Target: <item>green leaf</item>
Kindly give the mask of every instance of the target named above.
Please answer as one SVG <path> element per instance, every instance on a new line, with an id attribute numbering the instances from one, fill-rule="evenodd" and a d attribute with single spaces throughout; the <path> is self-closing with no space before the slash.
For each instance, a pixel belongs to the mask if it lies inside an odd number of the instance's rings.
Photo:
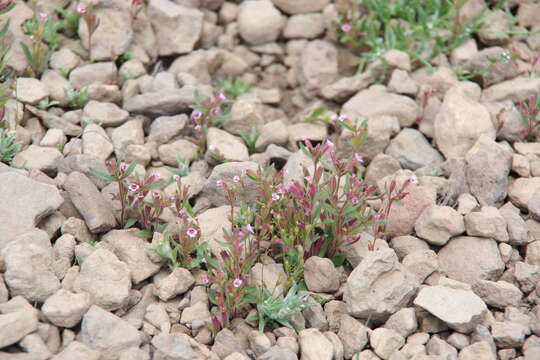
<path id="1" fill-rule="evenodd" d="M 112 182 L 116 181 L 116 179 L 108 174 L 105 173 L 93 168 L 91 168 L 90 171 L 92 174 L 93 175 L 100 179 L 110 182 Z"/>
<path id="2" fill-rule="evenodd" d="M 7 13 L 13 9 L 16 5 L 15 1 L 14 3 L 12 3 L 4 9 L 2 10 L 0 10 L 0 15 L 3 15 Z"/>
<path id="3" fill-rule="evenodd" d="M 137 219 L 135 218 L 129 218 L 124 226 L 124 229 L 127 229 L 132 227 L 137 221 Z"/>
<path id="4" fill-rule="evenodd" d="M 338 267 L 343 265 L 346 259 L 346 258 L 345 254 L 341 253 L 337 253 L 339 254 L 335 254 L 331 259 L 335 267 Z"/>
<path id="5" fill-rule="evenodd" d="M 22 49 L 26 59 L 29 64 L 31 64 L 35 61 L 33 61 L 33 57 L 28 47 L 25 43 L 21 42 L 20 41 L 20 45 Z"/>
<path id="6" fill-rule="evenodd" d="M 153 234 L 154 233 L 148 230 L 143 230 L 138 233 L 138 236 L 145 239 L 149 239 L 152 238 Z"/>
<path id="7" fill-rule="evenodd" d="M 124 174 L 125 175 L 121 178 L 124 179 L 130 176 L 133 172 L 134 171 L 137 164 L 136 160 L 133 160 L 130 164 L 128 168 Z"/>

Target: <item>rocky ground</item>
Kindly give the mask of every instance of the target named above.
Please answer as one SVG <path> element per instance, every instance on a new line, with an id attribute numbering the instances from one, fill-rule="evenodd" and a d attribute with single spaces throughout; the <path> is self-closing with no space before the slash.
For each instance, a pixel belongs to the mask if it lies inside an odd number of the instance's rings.
<path id="1" fill-rule="evenodd" d="M 337 360 L 341 359 L 440 360 L 540 359 L 540 145 L 534 132 L 525 142 L 522 104 L 540 91 L 540 67 L 535 67 L 540 49 L 540 36 L 537 32 L 524 39 L 508 31 L 491 38 L 489 28 L 506 28 L 497 12 L 484 26 L 483 36 L 472 38 L 446 56 L 436 57 L 433 72 L 411 60 L 407 54 L 395 49 L 357 75 L 353 55 L 337 42 L 334 3 L 328 0 L 260 0 L 239 2 L 216 0 L 151 0 L 133 17 L 128 1 L 84 1 L 94 8 L 100 24 L 91 39 L 92 62 L 87 61 L 89 31 L 82 25 L 79 30 L 80 40 L 64 36 L 40 78 L 18 76 L 15 96 L 6 103 L 5 119 L 12 124 L 23 146 L 10 165 L 0 163 L 0 359 L 78 360 L 193 359 Z M 310 294 L 325 299 L 294 317 L 296 331 L 283 326 L 260 333 L 255 322 L 239 318 L 213 338 L 208 326 L 211 308 L 200 269 L 170 271 L 159 256 L 149 250 L 153 245 L 137 235 L 138 229 L 120 229 L 118 203 L 110 198 L 116 187 L 96 177 L 90 169 L 106 171 L 104 163 L 115 155 L 138 163 L 134 173 L 173 176 L 164 166 L 177 166 L 176 154 L 193 161 L 184 182 L 188 183 L 204 241 L 223 240 L 222 226 L 229 226 L 229 209 L 215 180 L 239 175 L 243 169 L 278 164 L 301 175 L 297 142 L 305 137 L 314 142 L 333 141 L 344 158 L 352 153 L 344 144 L 348 134 L 331 132 L 325 124 L 303 121 L 319 106 L 352 119 L 367 119 L 367 139 L 360 152 L 366 166 L 365 181 L 381 185 L 390 178 L 418 177 L 401 205 L 391 211 L 385 240 L 376 240 L 376 251 L 367 251 L 368 235 L 347 249 L 347 265 L 336 268 L 327 258 L 311 257 L 304 264 L 304 277 Z M 233 107 L 222 129 L 210 128 L 207 148 L 216 149 L 231 162 L 215 167 L 209 156 L 198 158 L 196 146 L 188 140 L 195 89 L 205 98 L 219 92 L 218 80 L 235 78 L 254 87 L 247 94 L 225 100 Z M 9 18 L 12 44 L 29 40 L 19 27 L 35 14 L 31 4 L 19 1 L 11 12 L 0 17 L 0 23 Z M 520 28 L 534 30 L 540 25 L 540 2 L 510 0 Z M 268 279 L 284 276 L 283 266 L 267 258 L 251 270 L 255 282 L 264 270 Z M 70 110 L 64 88 L 88 89 L 89 101 L 80 109 Z M 489 69 L 489 81 L 464 81 L 451 69 L 457 66 L 470 71 Z M 21 75 L 28 65 L 19 45 L 11 47 L 9 65 Z M 261 133 L 251 153 L 238 135 L 254 127 Z M 50 13 L 68 1 L 37 1 L 37 12 Z M 484 0 L 471 0 L 461 11 L 474 12 L 485 8 Z M 516 57 L 493 68 L 491 60 L 511 51 Z M 36 106 L 46 98 L 59 103 L 45 110 Z M 120 65 L 117 57 L 130 49 L 132 57 Z"/>

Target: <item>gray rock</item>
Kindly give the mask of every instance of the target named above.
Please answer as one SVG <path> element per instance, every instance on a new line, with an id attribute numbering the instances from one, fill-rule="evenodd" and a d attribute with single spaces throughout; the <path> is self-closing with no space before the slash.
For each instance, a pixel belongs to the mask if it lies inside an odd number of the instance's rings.
<path id="1" fill-rule="evenodd" d="M 85 259 L 81 266 L 80 272 L 74 283 L 74 288 L 75 292 L 86 292 L 90 294 L 92 303 L 101 307 L 107 310 L 116 310 L 126 304 L 131 286 L 130 272 L 128 266 L 119 260 L 114 254 L 107 250 L 102 248 L 98 248 Z"/>
<path id="2" fill-rule="evenodd" d="M 168 334 L 161 333 L 152 339 L 151 344 L 156 348 L 156 352 L 154 354 L 154 360 L 174 360 L 179 359 L 186 360 L 190 359 L 213 360 L 219 359 L 219 357 L 212 353 L 205 347 L 201 345 L 187 335 L 185 334 L 180 334 L 176 333 Z"/>
<path id="3" fill-rule="evenodd" d="M 472 285 L 472 289 L 477 295 L 481 297 L 484 302 L 489 305 L 496 308 L 503 309 L 509 306 L 518 306 L 521 302 L 523 295 L 518 287 L 506 281 L 499 281 L 495 282 L 486 280 L 480 280 Z"/>
<path id="4" fill-rule="evenodd" d="M 487 311 L 486 304 L 475 294 L 471 291 L 452 288 L 438 285 L 436 286 L 427 286 L 421 289 L 413 303 L 421 307 L 444 322 L 450 327 L 462 333 L 468 333 L 472 331 L 479 322 L 483 321 Z"/>
<path id="5" fill-rule="evenodd" d="M 83 153 L 89 155 L 91 155 L 103 161 L 107 160 L 113 152 L 114 147 L 109 137 L 105 131 L 102 127 L 96 124 L 91 123 L 86 126 L 83 133 L 82 139 Z"/>
<path id="6" fill-rule="evenodd" d="M 199 154 L 199 147 L 191 141 L 180 139 L 168 144 L 160 145 L 158 149 L 159 159 L 165 164 L 171 166 L 176 167 L 178 163 L 177 160 L 177 156 L 185 160 L 189 161 L 196 160 Z"/>
<path id="7" fill-rule="evenodd" d="M 503 201 L 506 197 L 508 185 L 508 176 L 511 166 L 511 155 L 495 142 L 491 136 L 481 135 L 473 146 L 465 155 L 466 167 L 466 178 L 470 191 L 478 200 L 481 205 L 494 205 Z"/>
<path id="8" fill-rule="evenodd" d="M 0 182 L 1 186 L 0 197 L 0 212 L 2 215 L 2 221 L 0 221 L 0 250 L 13 240 L 19 235 L 32 230 L 44 218 L 55 211 L 64 201 L 57 189 L 53 186 L 36 181 L 28 177 L 14 172 L 9 171 L 0 173 Z"/>
<path id="9" fill-rule="evenodd" d="M 333 348 L 332 344 L 319 330 L 315 329 L 306 329 L 299 332 L 299 340 L 301 355 L 301 359 L 306 360 L 332 360 L 333 356 Z"/>
<path id="10" fill-rule="evenodd" d="M 462 349 L 459 354 L 459 360 L 496 360 L 497 358 L 493 352 L 488 342 L 484 341 L 479 341 L 468 346 Z"/>
<path id="11" fill-rule="evenodd" d="M 460 236 L 452 239 L 438 252 L 438 260 L 441 271 L 447 274 L 449 278 L 471 284 L 481 279 L 488 280 L 497 280 L 504 270 L 505 265 L 501 258 L 496 242 L 492 239 Z"/>
<path id="12" fill-rule="evenodd" d="M 169 317 L 165 308 L 162 304 L 156 303 L 152 303 L 147 307 L 144 319 L 158 329 L 163 333 L 170 333 L 171 323 Z"/>
<path id="13" fill-rule="evenodd" d="M 37 333 L 32 333 L 27 335 L 20 341 L 19 345 L 23 351 L 36 358 L 37 359 L 47 359 L 51 358 L 53 354 L 45 343 L 44 339 Z"/>
<path id="14" fill-rule="evenodd" d="M 91 180 L 82 173 L 76 171 L 69 174 L 64 184 L 64 187 L 68 193 L 72 202 L 84 218 L 89 229 L 92 233 L 96 233 L 108 231 L 116 226 L 116 219 L 109 204 Z"/>
<path id="15" fill-rule="evenodd" d="M 384 152 L 398 160 L 403 168 L 413 170 L 413 171 L 425 166 L 436 166 L 442 163 L 444 159 L 439 152 L 430 145 L 422 133 L 415 129 L 405 128 L 393 139 L 390 141 L 389 145 Z"/>
<path id="16" fill-rule="evenodd" d="M 161 116 L 152 121 L 150 127 L 149 134 L 147 140 L 156 142 L 159 144 L 163 144 L 167 143 L 175 137 L 181 134 L 185 127 L 188 121 L 187 115 L 181 114 L 182 115 L 170 116 Z"/>
<path id="17" fill-rule="evenodd" d="M 270 350 L 259 357 L 260 360 L 298 360 L 296 353 L 289 349 L 280 347 L 272 347 Z"/>
<path id="18" fill-rule="evenodd" d="M 508 196 L 514 205 L 524 210 L 528 210 L 528 206 L 529 202 L 533 197 L 540 189 L 540 177 L 532 177 L 530 178 L 519 178 L 510 183 L 508 190 Z"/>
<path id="19" fill-rule="evenodd" d="M 85 106 L 83 110 L 82 121 L 92 121 L 99 124 L 104 127 L 114 127 L 119 126 L 126 122 L 129 117 L 129 113 L 125 110 L 122 109 L 113 103 L 101 102 L 90 100 Z"/>
<path id="20" fill-rule="evenodd" d="M 31 170 L 39 170 L 53 177 L 57 173 L 59 161 L 63 158 L 62 152 L 55 148 L 35 145 L 31 145 L 19 153 L 13 158 L 13 164 L 20 167 L 24 167 Z"/>
<path id="21" fill-rule="evenodd" d="M 515 103 L 517 103 L 528 100 L 532 96 L 540 91 L 540 79 L 536 78 L 530 78 L 521 76 L 516 78 L 499 83 L 489 87 L 482 92 L 482 101 L 487 102 L 491 102 L 500 101 L 508 99 Z"/>
<path id="22" fill-rule="evenodd" d="M 500 242 L 508 242 L 509 238 L 507 230 L 506 222 L 505 220 L 496 207 L 490 206 L 483 206 L 480 212 L 471 212 L 465 216 L 465 223 L 468 235 L 481 237 L 492 238 Z"/>
<path id="23" fill-rule="evenodd" d="M 17 77 L 16 86 L 17 91 L 15 93 L 17 100 L 31 105 L 35 105 L 41 100 L 49 96 L 50 92 L 47 86 L 43 82 L 38 79 L 32 78 L 27 78 L 22 77 L 18 78 Z"/>
<path id="24" fill-rule="evenodd" d="M 236 135 L 244 134 L 246 135 L 251 134 L 253 128 L 259 132 L 265 123 L 263 112 L 263 105 L 261 101 L 258 97 L 246 97 L 237 98 L 232 105 L 231 110 L 230 117 L 226 119 L 223 125 L 224 129 L 230 133 Z"/>
<path id="25" fill-rule="evenodd" d="M 446 244 L 451 237 L 461 234 L 465 231 L 465 226 L 463 218 L 456 210 L 448 206 L 442 206 L 434 205 L 425 209 L 415 223 L 415 231 L 418 236 L 433 245 L 442 246 Z"/>
<path id="26" fill-rule="evenodd" d="M 404 266 L 400 264 L 394 251 L 390 249 L 385 249 L 369 253 L 349 276 L 343 297 L 350 315 L 365 319 L 369 318 L 374 322 L 384 321 L 391 315 L 409 302 L 419 285 L 416 278 Z"/>
<path id="27" fill-rule="evenodd" d="M 439 112 L 435 119 L 434 128 L 434 138 L 437 144 L 438 148 L 444 155 L 446 159 L 454 157 L 463 157 L 474 145 L 481 135 L 485 135 L 492 139 L 495 139 L 495 130 L 489 113 L 485 107 L 477 101 L 476 93 L 480 94 L 480 88 L 474 87 L 475 97 L 471 96 L 469 89 L 465 85 L 457 85 L 447 91 L 443 103 Z"/>
<path id="28" fill-rule="evenodd" d="M 383 359 L 390 359 L 392 355 L 400 349 L 405 343 L 405 339 L 398 333 L 393 330 L 382 327 L 374 330 L 370 333 L 370 344 L 373 349 L 375 353 Z"/>
<path id="29" fill-rule="evenodd" d="M 160 265 L 151 261 L 150 256 L 150 251 L 151 245 L 137 235 L 138 230 L 113 230 L 104 235 L 101 240 L 100 244 L 115 254 L 117 258 L 128 266 L 131 275 L 132 283 L 137 284 L 157 273 L 160 269 Z"/>
<path id="30" fill-rule="evenodd" d="M 439 267 L 436 253 L 431 250 L 420 250 L 407 255 L 403 260 L 402 263 L 411 273 L 415 275 L 420 283 L 423 283 L 426 278 L 439 269 Z"/>
<path id="31" fill-rule="evenodd" d="M 16 312 L 0 315 L 0 348 L 3 348 L 18 342 L 27 335 L 37 330 L 38 324 L 38 317 L 37 312 L 18 311 Z"/>
<path id="32" fill-rule="evenodd" d="M 171 299 L 178 295 L 181 295 L 187 291 L 195 282 L 195 280 L 189 271 L 183 268 L 177 268 L 169 274 L 163 273 L 163 276 L 157 275 L 154 281 L 154 295 L 158 296 L 161 300 L 166 301 Z"/>
<path id="33" fill-rule="evenodd" d="M 69 76 L 69 80 L 73 87 L 74 88 L 79 90 L 94 83 L 107 84 L 115 84 L 117 77 L 117 68 L 114 62 L 98 62 L 96 63 L 92 63 L 79 66 L 70 72 Z"/>
<path id="34" fill-rule="evenodd" d="M 285 18 L 274 6 L 270 0 L 259 0 L 244 2 L 240 4 L 237 18 L 239 34 L 245 41 L 251 45 L 260 45 L 272 42 L 277 40 L 285 23 Z"/>
<path id="35" fill-rule="evenodd" d="M 89 308 L 91 304 L 90 294 L 86 293 L 82 293 L 76 294 L 66 290 L 60 289 L 53 295 L 46 300 L 41 309 L 45 317 L 53 324 L 60 327 L 70 328 L 76 326 L 81 320 L 83 316 Z"/>
<path id="36" fill-rule="evenodd" d="M 131 113 L 140 114 L 153 117 L 168 115 L 176 115 L 189 110 L 190 105 L 194 103 L 194 92 L 197 88 L 190 86 L 185 86 L 181 88 L 173 90 L 162 90 L 155 92 L 149 92 L 131 97 L 125 101 L 123 108 Z M 198 89 L 202 97 L 211 92 L 208 87 L 199 87 Z"/>
<path id="37" fill-rule="evenodd" d="M 322 11 L 330 2 L 330 0 L 298 0 L 293 2 L 286 0 L 272 0 L 275 5 L 284 12 L 288 14 L 294 14 L 313 13 Z"/>
<path id="38" fill-rule="evenodd" d="M 248 149 L 242 140 L 223 130 L 214 127 L 208 128 L 207 139 L 208 151 L 206 156 L 208 158 L 210 150 L 220 153 L 226 159 L 230 161 L 247 161 L 249 157 Z"/>
<path id="39" fill-rule="evenodd" d="M 53 260 L 53 251 L 47 234 L 43 230 L 35 229 L 19 236 L 3 248 L 0 253 L 5 265 L 4 279 L 8 287 L 11 297 L 21 295 L 30 301 L 43 302 L 57 290 L 60 288 L 60 283 L 54 272 L 52 264 Z"/>
<path id="40" fill-rule="evenodd" d="M 148 6 L 148 16 L 156 33 L 158 52 L 160 56 L 166 56 L 190 53 L 201 36 L 203 23 L 203 13 L 198 9 L 182 6 L 168 0 L 151 0 Z"/>
<path id="41" fill-rule="evenodd" d="M 304 276 L 308 290 L 315 292 L 332 292 L 337 291 L 340 285 L 338 272 L 330 259 L 317 257 L 318 256 L 312 256 L 306 260 L 303 267 L 304 269 Z"/>
<path id="42" fill-rule="evenodd" d="M 522 346 L 526 335 L 529 333 L 529 328 L 519 323 L 508 321 L 494 321 L 491 325 L 491 333 L 493 336 L 495 342 L 498 347 L 510 347 L 517 348 Z"/>
<path id="43" fill-rule="evenodd" d="M 301 54 L 298 66 L 298 79 L 303 92 L 306 96 L 311 97 L 320 94 L 322 88 L 334 82 L 338 76 L 338 55 L 336 47 L 332 44 L 323 40 L 315 40 L 308 43 L 303 50 Z"/>
<path id="44" fill-rule="evenodd" d="M 80 337 L 80 341 L 92 348 L 101 352 L 101 359 L 108 360 L 113 360 L 117 359 L 122 351 L 134 346 L 139 347 L 142 341 L 141 337 L 137 329 L 125 321 L 113 314 L 106 311 L 99 307 L 94 305 L 88 311 L 84 316 L 82 321 Z"/>
<path id="45" fill-rule="evenodd" d="M 283 31 L 283 37 L 287 39 L 302 38 L 308 39 L 312 39 L 316 38 L 322 34 L 325 30 L 324 23 L 324 19 L 322 14 L 318 14 L 300 14 L 289 17 Z"/>
<path id="46" fill-rule="evenodd" d="M 115 128 L 111 133 L 111 139 L 113 143 L 116 155 L 122 157 L 128 154 L 127 150 L 129 145 L 144 145 L 144 140 L 143 119 L 137 118 L 127 122 L 120 126 Z"/>
<path id="47" fill-rule="evenodd" d="M 343 345 L 343 354 L 345 358 L 352 358 L 355 354 L 363 349 L 368 344 L 368 328 L 361 323 L 361 322 L 346 314 L 342 314 L 339 329 L 337 335 Z"/>
<path id="48" fill-rule="evenodd" d="M 69 360 L 73 359 L 90 360 L 98 360 L 101 358 L 101 354 L 99 351 L 92 349 L 86 345 L 78 341 L 72 341 L 59 353 L 52 358 L 52 360 Z"/>
<path id="49" fill-rule="evenodd" d="M 412 334 L 416 331 L 418 327 L 418 323 L 416 315 L 414 308 L 403 308 L 394 314 L 390 316 L 386 322 L 383 327 L 391 329 L 402 335 L 403 337 L 407 337 Z"/>
<path id="50" fill-rule="evenodd" d="M 356 119 L 369 118 L 381 116 L 391 116 L 397 118 L 401 127 L 407 127 L 412 125 L 417 119 L 420 113 L 419 106 L 413 100 L 406 96 L 394 94 L 389 92 L 383 86 L 373 86 L 368 89 L 361 91 L 349 100 L 343 105 L 342 112 L 350 119 Z"/>

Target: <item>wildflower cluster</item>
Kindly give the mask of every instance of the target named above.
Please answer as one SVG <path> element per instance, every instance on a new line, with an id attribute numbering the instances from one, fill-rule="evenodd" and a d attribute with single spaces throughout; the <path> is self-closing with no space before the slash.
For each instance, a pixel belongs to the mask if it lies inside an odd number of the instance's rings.
<path id="1" fill-rule="evenodd" d="M 207 99 L 203 100 L 197 90 L 195 93 L 195 99 L 196 103 L 190 116 L 191 122 L 193 129 L 193 136 L 192 141 L 197 144 L 201 153 L 203 153 L 207 150 L 206 147 L 207 132 L 209 127 L 221 127 L 230 112 L 230 107 L 227 106 L 227 97 L 221 92 L 212 99 Z"/>
<path id="2" fill-rule="evenodd" d="M 540 130 L 540 99 L 537 94 L 536 94 L 529 97 L 529 99 L 518 104 L 518 108 L 522 116 L 522 118 L 526 128 L 520 131 L 520 135 L 527 141 L 533 141 L 537 137 Z"/>

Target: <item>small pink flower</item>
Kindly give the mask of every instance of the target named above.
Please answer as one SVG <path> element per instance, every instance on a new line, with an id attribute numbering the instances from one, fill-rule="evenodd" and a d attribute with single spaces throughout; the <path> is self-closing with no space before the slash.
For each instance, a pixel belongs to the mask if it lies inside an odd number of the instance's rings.
<path id="1" fill-rule="evenodd" d="M 408 182 L 413 184 L 418 182 L 418 180 L 416 176 L 414 175 L 412 176 L 411 177 L 407 179 L 407 183 Z"/>
<path id="2" fill-rule="evenodd" d="M 211 111 L 211 115 L 213 116 L 217 116 L 221 113 L 221 109 L 218 107 L 214 108 Z"/>
<path id="3" fill-rule="evenodd" d="M 354 205 L 358 204 L 358 198 L 357 196 L 353 196 L 351 200 L 351 201 L 353 204 Z"/>
<path id="4" fill-rule="evenodd" d="M 180 176 L 177 174 L 173 175 L 174 182 L 175 181 L 179 181 L 180 180 Z"/>
<path id="5" fill-rule="evenodd" d="M 349 118 L 345 115 L 340 115 L 339 118 L 340 121 L 345 121 Z"/>
<path id="6" fill-rule="evenodd" d="M 310 176 L 305 176 L 304 178 L 309 184 L 312 180 L 312 177 Z"/>
<path id="7" fill-rule="evenodd" d="M 196 229 L 192 227 L 190 227 L 186 232 L 187 235 L 191 238 L 192 238 L 196 237 L 198 233 L 197 229 Z"/>
<path id="8" fill-rule="evenodd" d="M 154 174 L 150 175 L 156 179 L 158 179 L 162 176 L 161 175 L 160 173 L 152 173 Z"/>
<path id="9" fill-rule="evenodd" d="M 328 140 L 326 140 L 326 145 L 329 147 L 334 147 L 335 145 L 332 141 Z"/>
<path id="10" fill-rule="evenodd" d="M 251 224 L 247 224 L 245 227 L 246 231 L 252 234 L 254 234 L 254 230 Z"/>
<path id="11" fill-rule="evenodd" d="M 214 152 L 216 150 L 216 146 L 215 145 L 211 145 L 208 147 L 209 151 Z"/>
<path id="12" fill-rule="evenodd" d="M 45 20 L 47 18 L 47 14 L 43 13 L 39 13 L 38 16 L 39 19 L 41 20 Z"/>
<path id="13" fill-rule="evenodd" d="M 218 187 L 222 187 L 224 185 L 224 181 L 222 179 L 218 179 L 216 182 L 216 186 Z"/>
<path id="14" fill-rule="evenodd" d="M 196 125 L 194 129 L 198 132 L 202 130 L 202 129 L 201 125 Z"/>
<path id="15" fill-rule="evenodd" d="M 272 193 L 272 195 L 271 196 L 274 201 L 276 201 L 280 199 L 280 195 L 276 193 Z"/>
<path id="16" fill-rule="evenodd" d="M 233 182 L 238 183 L 240 182 L 240 176 L 237 175 L 233 177 Z"/>
<path id="17" fill-rule="evenodd" d="M 181 217 L 185 216 L 186 213 L 185 212 L 183 209 L 181 209 L 178 211 L 178 215 Z"/>
<path id="18" fill-rule="evenodd" d="M 129 168 L 128 164 L 127 164 L 123 162 L 122 163 L 120 167 L 121 171 L 125 172 L 126 170 L 127 172 L 128 166 Z"/>
<path id="19" fill-rule="evenodd" d="M 202 112 L 198 110 L 194 110 L 191 114 L 191 119 L 195 120 L 199 120 L 202 116 Z"/>
<path id="20" fill-rule="evenodd" d="M 353 156 L 354 161 L 358 162 L 359 163 L 363 163 L 364 161 L 362 157 L 357 153 L 356 152 Z"/>
<path id="21" fill-rule="evenodd" d="M 85 14 L 87 11 L 86 7 L 84 5 L 80 4 L 78 4 L 77 9 L 77 13 L 80 14 Z"/>
<path id="22" fill-rule="evenodd" d="M 352 29 L 351 25 L 346 23 L 347 24 L 343 24 L 341 28 L 343 32 L 347 33 Z"/>
<path id="23" fill-rule="evenodd" d="M 223 101 L 227 99 L 225 95 L 223 93 L 219 93 L 217 97 L 220 101 Z"/>
<path id="24" fill-rule="evenodd" d="M 237 278 L 233 281 L 233 286 L 236 288 L 240 287 L 242 285 L 243 281 L 241 279 Z"/>
<path id="25" fill-rule="evenodd" d="M 208 276 L 209 275 L 203 275 L 202 278 L 202 283 L 206 285 L 209 284 L 210 280 Z"/>
<path id="26" fill-rule="evenodd" d="M 172 202 L 175 200 L 175 197 L 173 196 L 171 196 L 167 199 Z"/>
<path id="27" fill-rule="evenodd" d="M 242 175 L 247 175 L 249 171 L 248 169 L 244 168 L 242 171 Z"/>
<path id="28" fill-rule="evenodd" d="M 374 219 L 376 220 L 380 220 L 384 217 L 380 214 L 378 213 L 374 215 Z"/>
<path id="29" fill-rule="evenodd" d="M 333 114 L 331 117 L 331 122 L 335 124 L 339 119 L 339 116 L 337 114 Z"/>
<path id="30" fill-rule="evenodd" d="M 159 198 L 160 196 L 160 194 L 158 192 L 154 191 L 153 190 L 152 195 L 154 198 Z"/>
<path id="31" fill-rule="evenodd" d="M 135 191 L 139 190 L 140 186 L 138 184 L 132 183 L 130 185 L 129 183 L 128 189 L 133 192 L 137 192 Z"/>

